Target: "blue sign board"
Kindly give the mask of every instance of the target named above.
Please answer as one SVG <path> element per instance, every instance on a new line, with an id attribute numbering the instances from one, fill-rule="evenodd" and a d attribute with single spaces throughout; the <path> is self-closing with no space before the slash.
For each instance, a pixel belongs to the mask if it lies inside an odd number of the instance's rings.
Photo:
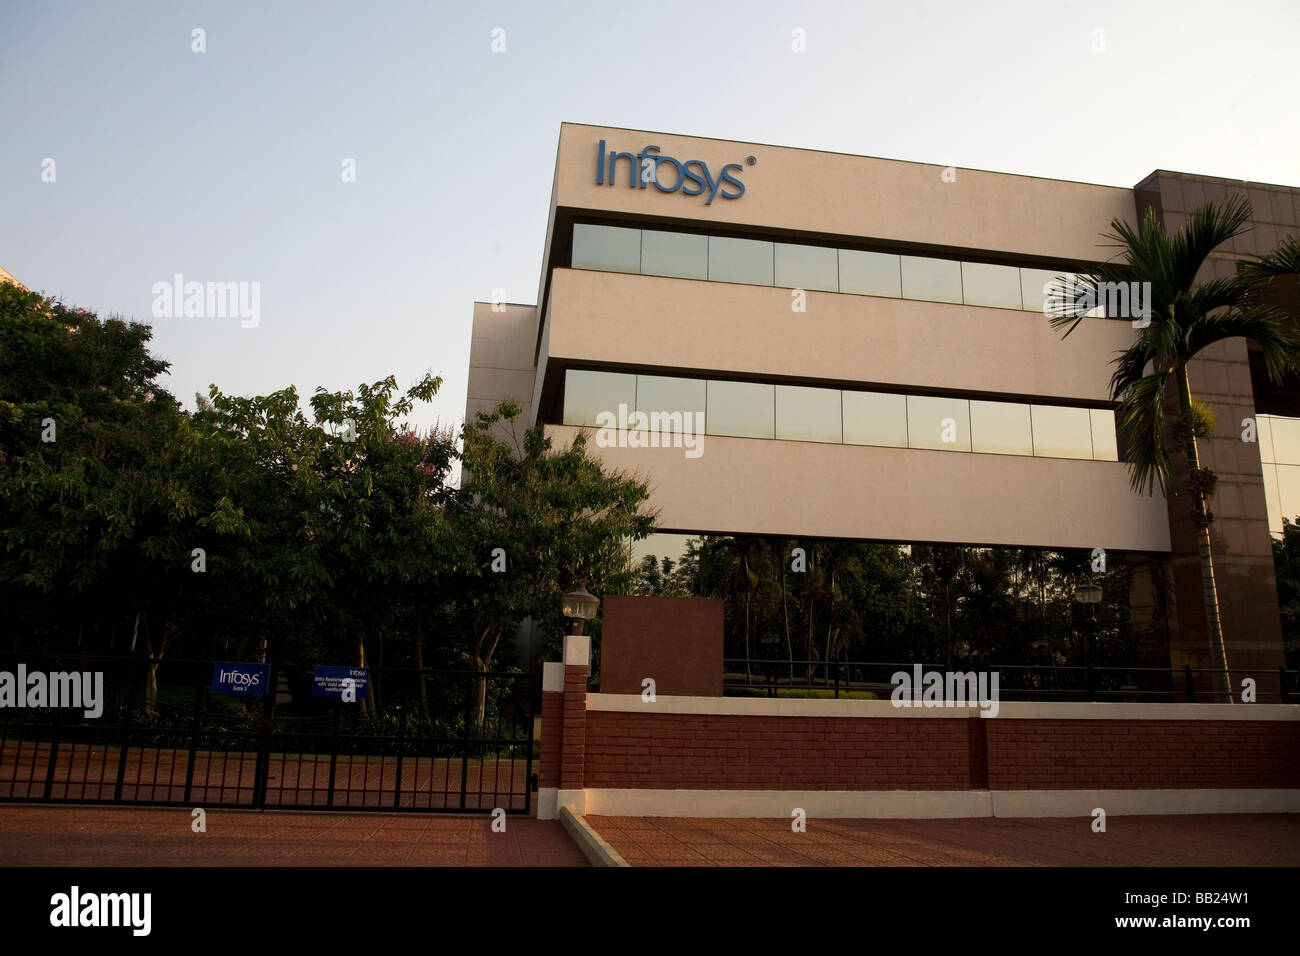
<path id="1" fill-rule="evenodd" d="M 355 692 L 355 700 L 367 698 L 368 678 L 368 669 L 355 667 L 318 666 L 314 668 L 312 692 L 313 697 L 342 698 L 344 690 L 344 680 L 352 679 Z"/>
<path id="2" fill-rule="evenodd" d="M 211 691 L 217 693 L 252 695 L 264 695 L 268 692 L 269 678 L 269 665 L 261 664 L 219 662 L 214 664 Z"/>

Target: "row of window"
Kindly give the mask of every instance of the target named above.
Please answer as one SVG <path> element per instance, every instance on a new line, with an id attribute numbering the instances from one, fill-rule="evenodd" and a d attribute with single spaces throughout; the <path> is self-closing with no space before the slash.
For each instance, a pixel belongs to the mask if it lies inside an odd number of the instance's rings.
<path id="1" fill-rule="evenodd" d="M 1300 516 L 1300 418 L 1295 418 L 1260 414 L 1256 416 L 1257 432 L 1264 484 L 1270 532 L 1276 536 L 1283 533 L 1282 516 L 1294 521 Z"/>
<path id="2" fill-rule="evenodd" d="M 706 435 L 901 447 L 1061 458 L 1118 460 L 1114 416 L 1112 410 L 761 383 L 698 379 L 584 370 L 566 371 L 562 424 L 577 426 L 602 426 L 601 413 L 623 422 L 633 412 L 652 414 L 692 413 L 702 416 Z"/>
<path id="3" fill-rule="evenodd" d="M 1070 273 L 924 257 L 787 243 L 588 224 L 574 225 L 571 263 L 573 268 L 954 303 L 1041 312 L 1049 295 L 1043 287 Z M 1104 317 L 1104 306 L 1099 306 L 1086 314 Z"/>

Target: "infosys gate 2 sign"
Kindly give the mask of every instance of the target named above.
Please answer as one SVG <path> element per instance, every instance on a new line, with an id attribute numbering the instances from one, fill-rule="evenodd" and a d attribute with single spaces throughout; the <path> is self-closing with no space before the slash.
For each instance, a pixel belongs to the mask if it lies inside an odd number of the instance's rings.
<path id="1" fill-rule="evenodd" d="M 704 161 L 696 159 L 681 161 L 673 157 L 660 155 L 658 146 L 648 144 L 637 154 L 606 149 L 606 140 L 599 140 L 596 170 L 596 185 L 615 185 L 619 170 L 619 160 L 626 160 L 627 186 L 644 189 L 650 184 L 663 193 L 679 192 L 691 196 L 707 195 L 705 204 L 710 205 L 715 198 L 738 199 L 744 194 L 746 188 L 736 175 L 744 168 L 738 163 L 726 164 L 716 177 Z M 664 170 L 665 165 L 672 167 L 672 171 Z M 751 156 L 747 161 L 752 165 L 754 160 Z"/>

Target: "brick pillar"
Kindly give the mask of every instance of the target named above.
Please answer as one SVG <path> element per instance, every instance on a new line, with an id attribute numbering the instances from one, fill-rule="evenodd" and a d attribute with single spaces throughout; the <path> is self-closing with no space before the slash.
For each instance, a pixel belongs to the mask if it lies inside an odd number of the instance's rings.
<path id="1" fill-rule="evenodd" d="M 542 731 L 538 815 L 539 819 L 556 819 L 562 806 L 569 806 L 580 815 L 585 810 L 584 769 L 587 677 L 590 657 L 590 637 L 570 635 L 564 638 L 563 662 L 544 663 L 543 670 Z"/>

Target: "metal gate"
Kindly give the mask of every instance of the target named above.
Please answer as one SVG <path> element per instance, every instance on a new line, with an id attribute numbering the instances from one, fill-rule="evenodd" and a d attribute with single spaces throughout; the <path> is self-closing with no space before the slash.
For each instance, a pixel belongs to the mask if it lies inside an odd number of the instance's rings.
<path id="1" fill-rule="evenodd" d="M 20 661 L 28 673 L 103 673 L 103 714 L 91 719 L 79 709 L 6 705 L 0 708 L 0 801 L 158 805 L 217 808 L 354 810 L 529 813 L 536 784 L 533 771 L 536 685 L 532 675 L 517 673 L 371 668 L 365 696 L 357 702 L 314 696 L 311 665 L 271 665 L 268 694 L 255 697 L 211 693 L 213 661 L 161 661 L 155 695 L 147 693 L 149 662 L 138 658 L 44 657 L 0 655 L 0 669 L 15 679 Z"/>

